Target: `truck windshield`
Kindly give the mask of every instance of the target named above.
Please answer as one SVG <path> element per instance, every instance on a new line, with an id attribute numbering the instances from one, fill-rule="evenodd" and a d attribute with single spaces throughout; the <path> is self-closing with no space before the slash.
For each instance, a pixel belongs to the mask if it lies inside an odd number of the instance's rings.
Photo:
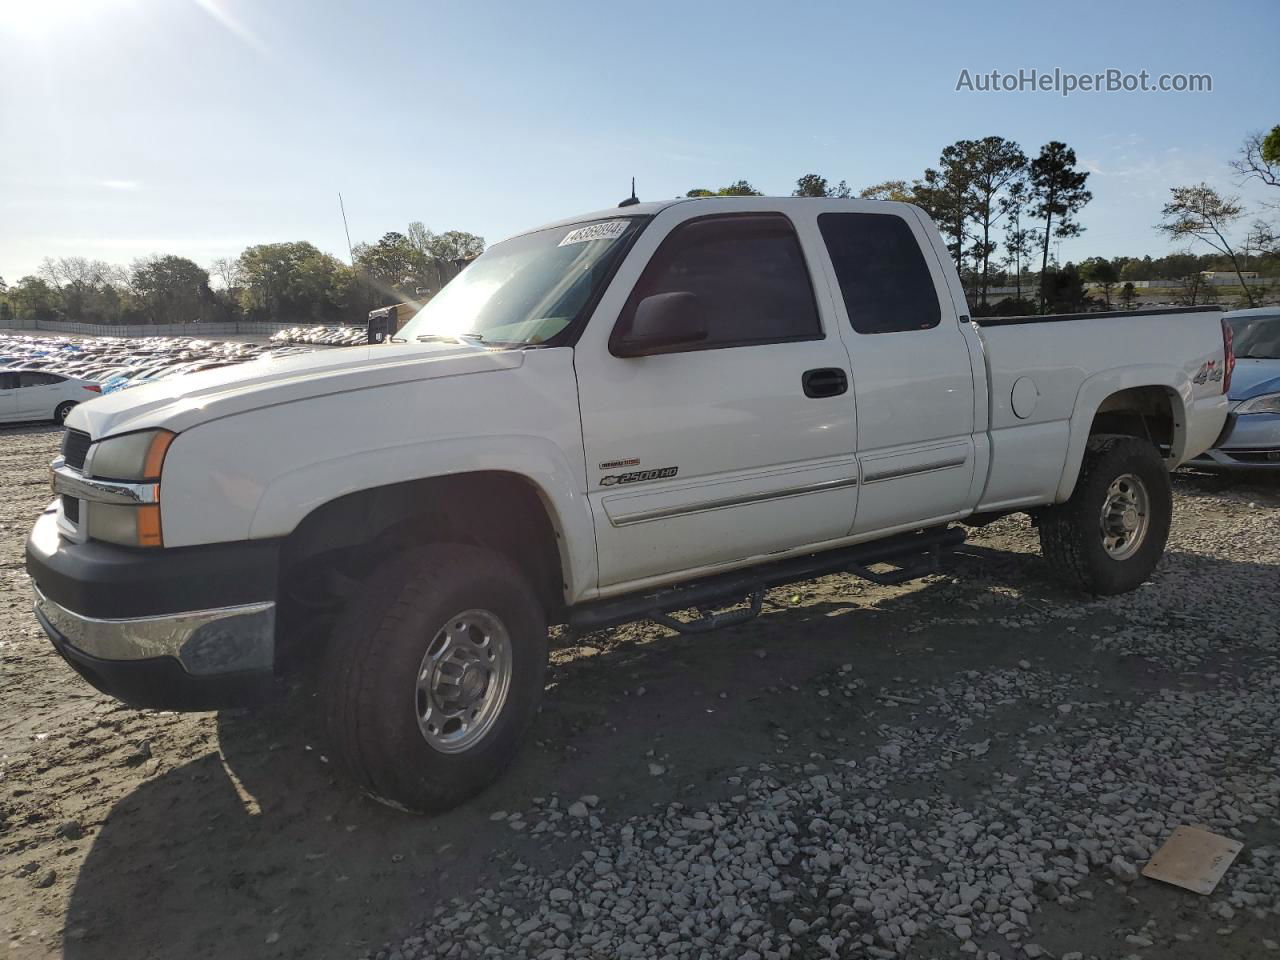
<path id="1" fill-rule="evenodd" d="M 641 222 L 638 218 L 619 218 L 557 227 L 519 236 L 492 246 L 451 281 L 420 310 L 396 336 L 405 340 L 472 339 L 487 345 L 534 345 L 548 342 L 576 319 L 611 273 Z"/>

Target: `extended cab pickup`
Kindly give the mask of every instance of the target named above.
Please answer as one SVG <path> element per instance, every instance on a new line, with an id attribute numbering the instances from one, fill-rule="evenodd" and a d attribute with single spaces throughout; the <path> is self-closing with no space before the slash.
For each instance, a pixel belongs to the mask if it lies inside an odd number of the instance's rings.
<path id="1" fill-rule="evenodd" d="M 713 627 L 757 613 L 765 587 L 841 569 L 884 581 L 919 576 L 964 535 L 954 526 L 1024 511 L 1036 522 L 1048 567 L 1079 588 L 1102 595 L 1136 588 L 1162 556 L 1172 514 L 1168 471 L 1210 447 L 1224 424 L 1232 362 L 1229 334 L 1209 309 L 970 320 L 960 280 L 936 227 L 917 207 L 884 201 L 716 198 L 634 205 L 539 228 L 493 246 L 430 301 L 391 343 L 255 362 L 140 387 L 75 407 L 52 478 L 58 499 L 38 521 L 26 549 L 39 620 L 64 658 L 95 685 L 133 705 L 205 710 L 254 698 L 305 663 L 314 667 L 335 753 L 368 793 L 409 810 L 443 809 L 480 790 L 508 761 L 542 694 L 548 622 L 589 629 L 647 616 L 688 631 Z"/>

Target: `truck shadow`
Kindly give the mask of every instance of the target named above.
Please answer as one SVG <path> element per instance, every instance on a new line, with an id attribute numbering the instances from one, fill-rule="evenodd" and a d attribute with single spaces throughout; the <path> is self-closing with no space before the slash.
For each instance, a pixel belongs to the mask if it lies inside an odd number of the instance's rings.
<path id="1" fill-rule="evenodd" d="M 839 576 L 775 593 L 776 606 L 751 624 L 693 639 L 641 624 L 566 642 L 554 659 L 547 702 L 514 769 L 465 807 L 433 818 L 407 816 L 364 799 L 335 775 L 319 736 L 318 706 L 299 690 L 284 703 L 256 712 L 225 712 L 216 718 L 220 748 L 149 780 L 117 804 L 102 825 L 77 880 L 65 920 L 65 956 L 71 959 L 280 957 L 351 958 L 403 933 L 450 899 L 496 883 L 514 858 L 544 870 L 566 865 L 581 845 L 571 837 L 530 836 L 490 817 L 496 811 L 529 811 L 534 797 L 599 795 L 604 818 L 617 819 L 677 800 L 698 805 L 732 792 L 724 778 L 736 767 L 864 748 L 875 739 L 874 693 L 910 679 L 949 678 L 960 670 L 1014 668 L 1022 657 L 1061 671 L 1101 668 L 1118 688 L 1164 683 L 1125 663 L 1125 657 L 1073 640 L 1120 618 L 1107 606 L 1070 594 L 1049 582 L 1038 556 L 980 547 L 965 547 L 955 563 L 959 579 L 937 578 L 907 589 L 881 591 Z M 1231 602 L 1273 587 L 1278 568 L 1173 552 L 1160 576 L 1204 577 L 1240 585 Z M 821 699 L 814 693 L 850 661 L 864 686 L 856 697 Z M 1079 608 L 1033 637 L 1013 623 L 1035 608 Z"/>

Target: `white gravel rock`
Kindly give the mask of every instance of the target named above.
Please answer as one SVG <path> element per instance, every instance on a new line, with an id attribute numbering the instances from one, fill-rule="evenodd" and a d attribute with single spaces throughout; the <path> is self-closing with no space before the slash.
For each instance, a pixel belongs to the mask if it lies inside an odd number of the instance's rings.
<path id="1" fill-rule="evenodd" d="M 779 760 L 727 774 L 729 798 L 690 806 L 671 802 L 627 819 L 611 818 L 596 796 L 577 799 L 562 813 L 554 801 L 523 816 L 535 838 L 511 837 L 556 852 L 561 868 L 507 870 L 497 888 L 448 904 L 396 949 L 414 957 L 586 959 L 603 956 L 793 960 L 849 956 L 896 958 L 943 931 L 967 955 L 1043 957 L 1047 952 L 1027 939 L 1041 905 L 1094 900 L 1090 884 L 1124 897 L 1155 850 L 1180 822 L 1247 839 L 1280 819 L 1280 764 L 1275 735 L 1280 709 L 1280 637 L 1272 605 L 1259 601 L 1260 577 L 1205 576 L 1210 561 L 1247 555 L 1254 565 L 1280 565 L 1280 537 L 1238 517 L 1204 534 L 1184 517 L 1175 527 L 1170 551 L 1151 585 L 1121 597 L 1013 605 L 1005 620 L 1028 632 L 1028 643 L 1079 645 L 1104 663 L 1116 656 L 1188 677 L 1145 688 L 1140 704 L 1115 696 L 1104 672 L 1057 675 L 1025 658 L 1015 663 L 861 693 L 871 710 L 863 746 L 843 745 L 841 758 L 806 754 L 799 735 L 774 738 Z M 1230 869 L 1208 903 L 1204 933 L 1221 920 L 1280 922 L 1280 850 L 1257 842 Z M 823 711 L 848 703 L 845 692 L 861 688 L 832 669 L 806 692 L 828 689 Z M 1138 950 L 1157 940 L 1152 929 L 1115 931 Z M 1109 620 L 1090 637 L 1073 622 L 1088 615 Z M 1204 665 L 1248 654 L 1248 670 Z M 1000 722 L 1007 710 L 1027 722 Z M 1061 960 L 1084 960 L 1077 949 Z"/>

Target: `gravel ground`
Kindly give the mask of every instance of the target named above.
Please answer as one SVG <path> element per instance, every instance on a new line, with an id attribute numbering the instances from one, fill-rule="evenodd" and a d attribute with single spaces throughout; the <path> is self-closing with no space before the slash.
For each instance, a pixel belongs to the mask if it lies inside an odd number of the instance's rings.
<path id="1" fill-rule="evenodd" d="M 1027 522 L 1013 518 L 975 532 L 949 573 L 894 589 L 836 576 L 773 592 L 760 620 L 705 637 L 683 638 L 649 624 L 558 640 L 545 707 L 514 770 L 473 804 L 434 819 L 406 817 L 362 799 L 331 776 L 306 693 L 258 714 L 182 715 L 125 710 L 90 690 L 55 657 L 30 618 L 21 540 L 48 496 L 43 472 L 58 438 L 44 427 L 0 432 L 0 469 L 14 495 L 0 505 L 0 925 L 12 957 L 572 958 L 669 957 L 1280 957 L 1280 604 L 1280 484 L 1180 475 L 1170 552 L 1150 584 L 1125 597 L 1088 601 L 1049 581 Z M 1138 876 L 1152 852 L 1180 824 L 1200 824 L 1246 844 L 1212 897 L 1200 897 Z"/>

